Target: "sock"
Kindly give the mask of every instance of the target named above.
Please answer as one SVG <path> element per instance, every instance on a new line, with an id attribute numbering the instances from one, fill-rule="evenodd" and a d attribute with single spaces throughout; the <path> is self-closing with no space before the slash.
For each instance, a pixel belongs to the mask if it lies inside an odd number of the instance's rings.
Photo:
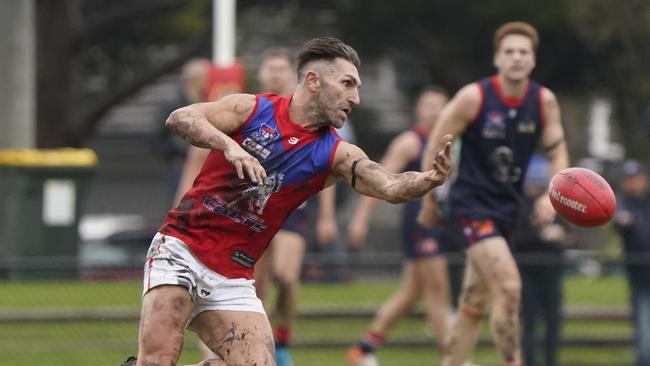
<path id="1" fill-rule="evenodd" d="M 378 348 L 382 346 L 384 342 L 383 336 L 379 334 L 374 332 L 368 331 L 364 337 L 359 344 L 361 350 L 365 353 L 372 353 Z"/>
<path id="2" fill-rule="evenodd" d="M 283 347 L 288 347 L 291 337 L 291 331 L 289 328 L 277 326 L 275 330 L 275 338 L 276 348 Z"/>

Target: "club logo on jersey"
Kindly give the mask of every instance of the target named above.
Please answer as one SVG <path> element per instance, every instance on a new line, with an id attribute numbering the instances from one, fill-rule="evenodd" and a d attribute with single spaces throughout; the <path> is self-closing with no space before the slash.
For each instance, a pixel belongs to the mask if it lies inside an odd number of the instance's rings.
<path id="1" fill-rule="evenodd" d="M 255 212 L 258 214 L 263 214 L 263 211 L 270 197 L 273 193 L 278 192 L 281 187 L 283 182 L 284 174 L 280 173 L 273 173 L 268 176 L 262 184 L 254 185 L 250 185 L 242 191 L 242 195 L 238 198 L 227 205 L 230 209 L 238 206 L 240 202 L 246 202 L 248 212 Z"/>
<path id="2" fill-rule="evenodd" d="M 256 232 L 261 232 L 267 228 L 263 218 L 257 216 L 262 214 L 267 203 L 272 194 L 279 191 L 283 184 L 284 174 L 280 173 L 271 173 L 267 178 L 264 183 L 258 185 L 248 184 L 243 185 L 241 193 L 239 197 L 229 202 L 223 199 L 216 194 L 208 197 L 204 197 L 203 204 L 208 210 L 218 215 L 226 217 L 238 223 L 249 226 Z"/>
<path id="3" fill-rule="evenodd" d="M 484 125 L 482 129 L 482 134 L 484 138 L 489 139 L 504 139 L 506 136 L 506 131 L 505 116 L 502 112 L 498 111 L 490 111 L 486 113 L 486 120 Z"/>
<path id="4" fill-rule="evenodd" d="M 536 125 L 534 121 L 529 119 L 527 120 L 523 120 L 518 123 L 518 132 L 520 133 L 531 134 L 535 133 L 536 129 Z"/>
<path id="5" fill-rule="evenodd" d="M 265 123 L 262 123 L 258 130 L 254 132 L 244 140 L 242 144 L 248 152 L 265 160 L 270 155 L 273 144 L 279 138 L 279 132 L 273 127 Z"/>
<path id="6" fill-rule="evenodd" d="M 262 123 L 258 131 L 259 139 L 255 139 L 255 134 L 253 134 L 253 138 L 261 144 L 266 144 L 271 142 L 275 140 L 279 135 L 278 131 L 272 127 L 264 123 Z"/>

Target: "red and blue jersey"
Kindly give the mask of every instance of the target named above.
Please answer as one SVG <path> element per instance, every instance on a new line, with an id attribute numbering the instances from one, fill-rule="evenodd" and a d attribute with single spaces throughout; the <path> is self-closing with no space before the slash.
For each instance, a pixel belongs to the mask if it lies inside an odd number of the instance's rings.
<path id="1" fill-rule="evenodd" d="M 269 178 L 262 184 L 253 184 L 248 178 L 238 179 L 235 168 L 225 159 L 223 152 L 215 150 L 211 151 L 192 187 L 182 200 L 178 207 L 169 211 L 167 218 L 160 231 L 184 241 L 197 258 L 210 269 L 228 278 L 252 278 L 254 264 L 261 256 L 270 241 L 292 211 L 323 188 L 325 182 L 331 171 L 335 151 L 341 139 L 332 127 L 313 130 L 305 128 L 290 120 L 288 111 L 291 100 L 270 94 L 257 95 L 256 107 L 241 128 L 230 136 L 263 165 Z"/>
<path id="2" fill-rule="evenodd" d="M 522 197 L 522 180 L 527 168 L 531 156 L 537 147 L 544 125 L 544 113 L 542 99 L 543 86 L 530 80 L 523 97 L 515 99 L 505 97 L 498 80 L 498 76 L 482 79 L 478 84 L 483 99 L 476 116 L 462 135 L 461 155 L 457 178 L 450 191 L 450 204 L 453 215 L 474 216 L 493 219 L 508 224 L 513 223 L 516 218 Z"/>

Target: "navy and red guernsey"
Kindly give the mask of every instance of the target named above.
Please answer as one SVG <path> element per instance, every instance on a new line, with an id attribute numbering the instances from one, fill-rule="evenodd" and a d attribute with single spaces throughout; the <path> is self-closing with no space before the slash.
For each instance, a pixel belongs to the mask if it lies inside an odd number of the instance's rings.
<path id="1" fill-rule="evenodd" d="M 457 178 L 450 191 L 450 203 L 452 211 L 455 215 L 475 216 L 497 220 L 506 224 L 514 222 L 518 213 L 522 196 L 522 182 L 531 156 L 537 147 L 544 125 L 544 113 L 542 99 L 543 86 L 533 81 L 529 81 L 525 95 L 517 99 L 507 98 L 502 90 L 496 75 L 477 82 L 482 98 L 481 106 L 475 117 L 462 136 L 461 155 Z"/>
<path id="2" fill-rule="evenodd" d="M 230 136 L 264 166 L 268 177 L 264 184 L 253 184 L 248 178 L 238 179 L 235 168 L 225 158 L 223 152 L 215 150 L 211 151 L 194 183 L 177 208 L 170 210 L 160 232 L 181 239 L 202 263 L 214 271 L 228 278 L 253 278 L 253 265 L 261 256 L 271 239 L 282 226 L 289 214 L 307 199 L 322 189 L 326 179 L 330 174 L 336 149 L 341 139 L 332 126 L 315 130 L 307 129 L 290 120 L 288 111 L 291 100 L 271 94 L 257 95 L 257 102 L 253 111 L 241 128 Z"/>

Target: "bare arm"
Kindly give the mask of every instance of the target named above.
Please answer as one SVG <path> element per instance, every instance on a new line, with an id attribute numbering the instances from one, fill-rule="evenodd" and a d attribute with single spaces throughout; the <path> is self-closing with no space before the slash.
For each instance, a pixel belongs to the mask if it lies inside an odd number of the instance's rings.
<path id="1" fill-rule="evenodd" d="M 568 168 L 569 164 L 569 157 L 564 135 L 559 104 L 554 94 L 549 89 L 543 88 L 542 93 L 544 113 L 546 118 L 545 126 L 542 137 L 542 144 L 544 151 L 548 158 L 550 163 L 549 172 L 549 178 L 562 169 Z"/>
<path id="2" fill-rule="evenodd" d="M 416 134 L 411 131 L 407 131 L 396 137 L 390 144 L 386 153 L 382 159 L 381 164 L 386 170 L 393 173 L 402 171 L 408 164 L 411 161 L 417 158 L 420 148 L 420 141 Z M 362 197 L 350 223 L 348 227 L 348 239 L 351 245 L 355 247 L 360 247 L 364 242 L 367 235 L 369 221 L 373 211 L 378 202 L 375 198 L 365 196 Z"/>
<path id="3" fill-rule="evenodd" d="M 344 179 L 358 192 L 364 195 L 382 199 L 391 203 L 401 203 L 419 198 L 435 187 L 441 185 L 446 180 L 451 162 L 450 154 L 451 136 L 445 136 L 441 145 L 442 149 L 437 152 L 433 165 L 433 169 L 425 172 L 417 172 L 391 173 L 379 164 L 368 159 L 366 154 L 357 146 L 344 142 L 340 143 L 335 155 L 333 167 L 333 176 Z"/>
<path id="4" fill-rule="evenodd" d="M 471 84 L 462 88 L 447 104 L 443 110 L 439 119 L 429 136 L 424 156 L 422 162 L 422 171 L 429 170 L 433 162 L 432 154 L 439 149 L 439 144 L 443 136 L 449 134 L 455 137 L 461 136 L 479 110 L 482 100 L 480 89 L 477 84 Z M 430 192 L 423 198 L 418 220 L 419 224 L 429 227 L 435 226 L 437 219 L 437 206 L 434 193 Z"/>
<path id="5" fill-rule="evenodd" d="M 166 126 L 194 146 L 223 151 L 226 158 L 236 169 L 238 176 L 243 180 L 245 172 L 253 182 L 260 182 L 266 178 L 266 173 L 260 163 L 233 140 L 228 135 L 236 131 L 246 120 L 254 110 L 256 103 L 256 96 L 248 94 L 233 94 L 223 98 L 216 102 L 194 104 L 178 109 L 171 114 L 166 122 Z"/>
<path id="6" fill-rule="evenodd" d="M 549 89 L 542 88 L 542 97 L 544 113 L 546 120 L 541 140 L 543 149 L 549 160 L 549 178 L 559 171 L 569 166 L 569 156 L 564 137 L 564 133 L 561 121 L 560 107 L 555 96 Z M 533 223 L 537 225 L 543 225 L 552 222 L 555 217 L 555 212 L 549 200 L 546 195 L 542 195 L 536 202 L 533 214 Z"/>
<path id="7" fill-rule="evenodd" d="M 324 246 L 335 240 L 338 235 L 338 226 L 336 221 L 335 208 L 336 189 L 334 185 L 323 189 L 319 194 L 319 213 L 316 225 L 316 231 L 317 241 L 320 246 Z"/>

